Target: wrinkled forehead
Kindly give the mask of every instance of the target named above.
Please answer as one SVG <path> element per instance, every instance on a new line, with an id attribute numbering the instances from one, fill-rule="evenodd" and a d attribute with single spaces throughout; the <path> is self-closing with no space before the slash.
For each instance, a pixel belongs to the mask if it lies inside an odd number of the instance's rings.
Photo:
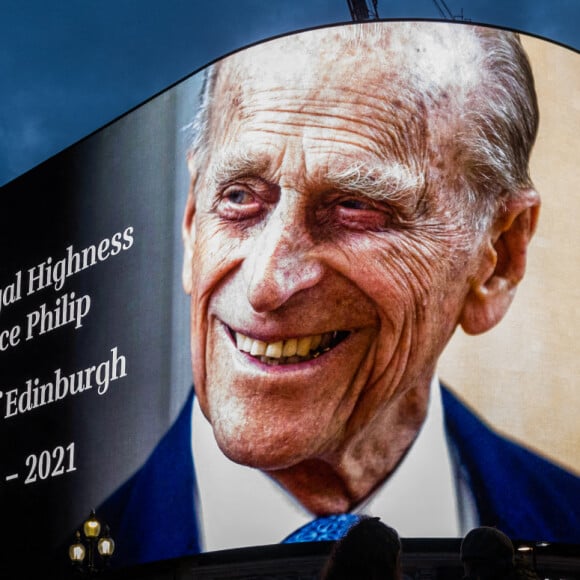
<path id="1" fill-rule="evenodd" d="M 227 58 L 219 67 L 214 92 L 216 103 L 228 102 L 235 105 L 249 91 L 266 91 L 280 88 L 302 90 L 326 88 L 329 93 L 334 88 L 372 86 L 378 95 L 393 99 L 402 91 L 425 95 L 436 101 L 439 94 L 452 95 L 458 107 L 465 100 L 465 96 L 479 83 L 482 57 L 479 41 L 472 28 L 442 23 L 402 23 L 370 23 L 311 31 L 279 39 L 252 47 Z"/>

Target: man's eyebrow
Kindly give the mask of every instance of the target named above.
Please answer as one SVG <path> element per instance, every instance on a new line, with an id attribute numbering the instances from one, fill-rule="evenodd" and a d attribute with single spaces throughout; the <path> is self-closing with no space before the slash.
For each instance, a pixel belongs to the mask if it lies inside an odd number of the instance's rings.
<path id="1" fill-rule="evenodd" d="M 379 202 L 387 202 L 400 203 L 409 207 L 415 207 L 424 193 L 425 183 L 425 177 L 422 172 L 415 171 L 407 165 L 399 162 L 392 162 L 370 166 L 363 162 L 351 164 L 340 172 L 329 169 L 324 178 L 328 185 L 334 189 L 352 193 Z"/>
<path id="2" fill-rule="evenodd" d="M 208 171 L 208 180 L 215 186 L 233 181 L 240 178 L 247 177 L 257 177 L 264 176 L 270 167 L 271 163 L 271 159 L 268 154 L 250 153 L 246 150 L 229 150 L 218 155 Z"/>
<path id="3" fill-rule="evenodd" d="M 394 161 L 370 165 L 361 161 L 349 164 L 343 169 L 326 168 L 325 172 L 320 177 L 326 188 L 349 193 L 378 202 L 398 203 L 411 209 L 417 206 L 424 192 L 425 184 L 425 177 L 422 172 L 415 171 L 405 163 Z M 267 179 L 272 160 L 270 154 L 246 150 L 232 149 L 218 155 L 208 171 L 208 180 L 215 187 L 246 177 L 258 177 Z M 309 176 L 304 176 L 305 181 L 309 181 Z"/>

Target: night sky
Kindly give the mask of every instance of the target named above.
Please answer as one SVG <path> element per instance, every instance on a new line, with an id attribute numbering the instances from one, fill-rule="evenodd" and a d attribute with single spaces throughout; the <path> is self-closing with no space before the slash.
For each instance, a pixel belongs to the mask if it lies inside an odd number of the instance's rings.
<path id="1" fill-rule="evenodd" d="M 50 3 L 38 0 L 2 0 L 0 7 L 0 184 L 6 183 L 218 57 L 247 44 L 289 31 L 351 20 L 346 0 L 94 0 L 59 0 Z M 580 0 L 378 0 L 379 15 L 383 18 L 441 18 L 437 5 L 448 7 L 452 14 L 476 22 L 501 25 L 556 40 L 576 49 L 580 48 Z"/>

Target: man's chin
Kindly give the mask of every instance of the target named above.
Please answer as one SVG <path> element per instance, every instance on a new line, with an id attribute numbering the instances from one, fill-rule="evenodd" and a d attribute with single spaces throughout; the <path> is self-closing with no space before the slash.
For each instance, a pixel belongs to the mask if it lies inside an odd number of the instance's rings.
<path id="1" fill-rule="evenodd" d="M 233 437 L 225 437 L 218 432 L 214 433 L 218 446 L 227 458 L 238 464 L 264 471 L 274 471 L 288 468 L 301 462 L 305 459 L 304 450 L 310 447 L 309 443 L 292 440 L 292 445 L 288 445 L 289 436 L 270 437 L 266 444 L 256 445 L 259 436 L 248 435 Z"/>

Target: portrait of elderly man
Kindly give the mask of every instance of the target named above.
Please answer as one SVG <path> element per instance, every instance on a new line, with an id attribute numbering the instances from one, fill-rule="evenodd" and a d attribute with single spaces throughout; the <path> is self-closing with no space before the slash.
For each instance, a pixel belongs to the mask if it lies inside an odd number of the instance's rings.
<path id="1" fill-rule="evenodd" d="M 502 320 L 525 273 L 528 248 L 538 221 L 540 201 L 527 169 L 539 122 L 532 71 L 517 35 L 505 31 L 453 24 L 396 22 L 329 28 L 283 38 L 236 53 L 207 70 L 193 143 L 187 161 L 192 181 L 183 220 L 184 261 L 183 286 L 191 298 L 191 351 L 195 394 L 144 467 L 106 502 L 101 512 L 115 531 L 122 563 L 133 563 L 240 545 L 328 537 L 309 522 L 318 517 L 343 519 L 360 512 L 378 515 L 405 536 L 460 536 L 475 525 L 494 525 L 512 537 L 562 541 L 580 540 L 579 478 L 497 434 L 438 381 L 437 361 L 457 327 L 472 335 L 486 332 Z M 228 530 L 233 535 L 227 547 L 213 540 Z M 244 533 L 246 527 L 260 527 L 265 536 Z"/>

